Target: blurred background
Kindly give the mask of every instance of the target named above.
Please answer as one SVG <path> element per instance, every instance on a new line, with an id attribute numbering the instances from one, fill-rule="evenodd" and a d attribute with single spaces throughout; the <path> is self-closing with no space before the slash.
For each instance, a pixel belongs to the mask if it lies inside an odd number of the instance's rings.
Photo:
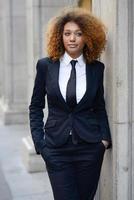
<path id="1" fill-rule="evenodd" d="M 100 59 L 105 63 L 105 75 L 104 79 L 106 107 L 108 114 L 113 143 L 113 148 L 105 152 L 105 154 L 100 181 L 95 200 L 133 200 L 134 196 L 134 136 L 133 132 L 134 112 L 134 102 L 133 98 L 134 92 L 134 72 L 133 68 L 134 64 L 134 50 L 133 46 L 134 42 L 134 27 L 133 23 L 134 19 L 134 4 L 133 0 L 39 0 L 0 0 L 0 200 L 53 200 L 52 192 L 46 171 L 45 164 L 39 155 L 36 155 L 34 147 L 31 139 L 28 116 L 28 110 L 34 82 L 36 64 L 38 59 L 46 56 L 45 48 L 45 31 L 49 19 L 57 14 L 63 8 L 69 6 L 75 6 L 82 7 L 93 13 L 100 18 L 108 28 L 107 37 L 107 43 L 106 50 Z M 47 116 L 47 107 L 46 105 L 45 116 Z"/>

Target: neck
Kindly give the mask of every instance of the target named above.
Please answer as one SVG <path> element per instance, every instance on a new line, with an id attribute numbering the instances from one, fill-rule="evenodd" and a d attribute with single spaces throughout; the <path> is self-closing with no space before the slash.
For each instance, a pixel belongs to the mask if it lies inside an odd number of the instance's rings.
<path id="1" fill-rule="evenodd" d="M 69 56 L 73 59 L 77 59 L 82 53 L 82 52 L 78 54 L 71 54 L 68 52 L 67 52 Z"/>

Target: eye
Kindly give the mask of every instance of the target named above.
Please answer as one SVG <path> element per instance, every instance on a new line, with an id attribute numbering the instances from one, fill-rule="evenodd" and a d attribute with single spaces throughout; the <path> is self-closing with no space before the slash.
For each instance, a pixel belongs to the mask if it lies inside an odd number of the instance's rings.
<path id="1" fill-rule="evenodd" d="M 69 36 L 70 34 L 70 32 L 65 32 L 64 34 L 65 36 Z"/>
<path id="2" fill-rule="evenodd" d="M 75 35 L 78 36 L 82 36 L 82 32 L 76 32 Z"/>

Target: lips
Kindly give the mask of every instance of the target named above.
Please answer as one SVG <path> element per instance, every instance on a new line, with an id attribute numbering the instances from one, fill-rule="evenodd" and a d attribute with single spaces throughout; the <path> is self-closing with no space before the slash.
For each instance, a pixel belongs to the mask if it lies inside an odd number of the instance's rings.
<path id="1" fill-rule="evenodd" d="M 69 44 L 68 46 L 72 48 L 74 48 L 78 46 L 75 44 Z"/>

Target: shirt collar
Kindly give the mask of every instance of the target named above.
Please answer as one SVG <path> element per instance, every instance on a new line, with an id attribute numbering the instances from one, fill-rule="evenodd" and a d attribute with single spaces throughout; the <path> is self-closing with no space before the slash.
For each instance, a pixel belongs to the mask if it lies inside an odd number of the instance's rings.
<path id="1" fill-rule="evenodd" d="M 83 54 L 81 54 L 78 58 L 74 59 L 72 57 L 70 57 L 70 56 L 66 51 L 62 57 L 61 57 L 60 61 L 64 62 L 67 66 L 69 65 L 71 60 L 73 59 L 73 60 L 77 60 L 79 65 L 80 66 L 84 66 L 85 62 Z"/>

